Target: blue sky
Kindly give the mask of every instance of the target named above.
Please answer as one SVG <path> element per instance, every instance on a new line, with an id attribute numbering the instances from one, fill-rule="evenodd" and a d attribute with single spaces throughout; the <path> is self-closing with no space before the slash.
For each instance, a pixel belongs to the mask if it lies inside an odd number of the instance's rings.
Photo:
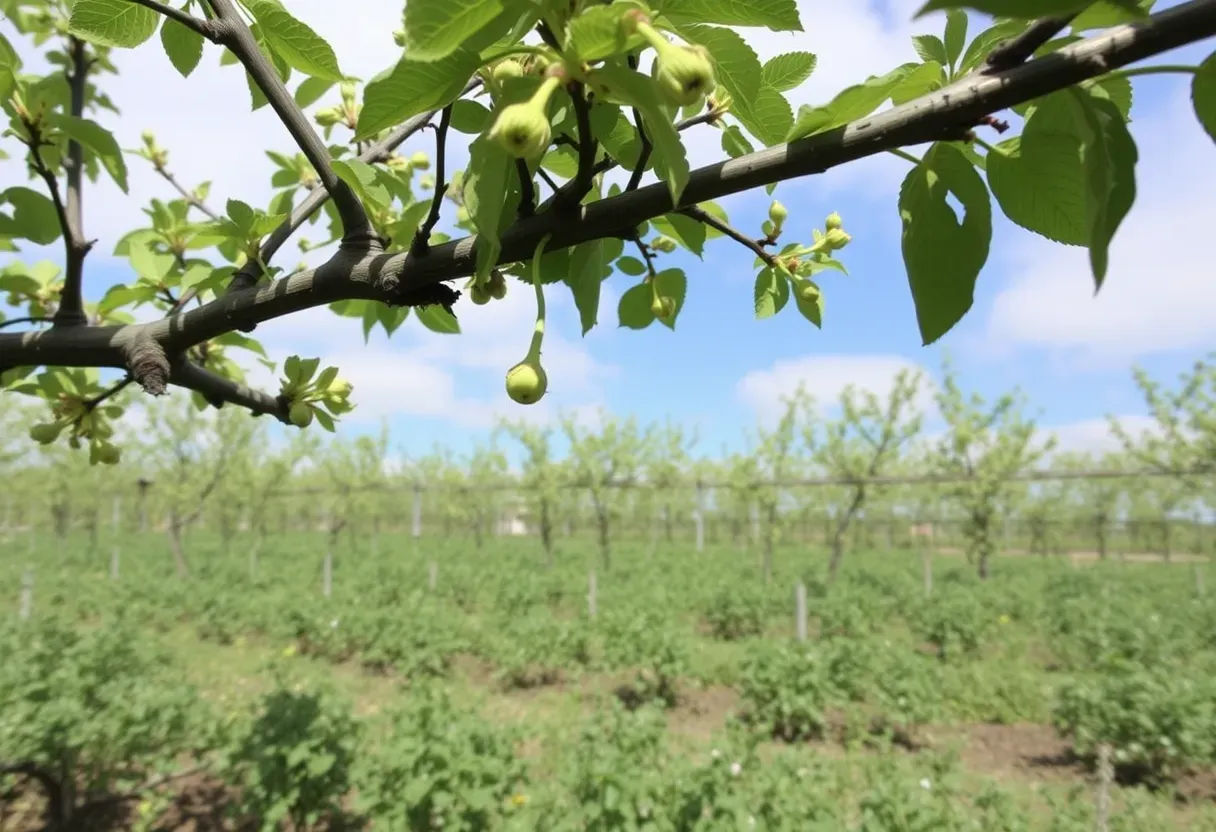
<path id="1" fill-rule="evenodd" d="M 774 414 L 780 396 L 802 382 L 827 405 L 847 381 L 882 392 L 900 367 L 919 368 L 936 377 L 944 348 L 950 353 L 965 388 L 991 397 L 1020 386 L 1044 426 L 1058 429 L 1063 445 L 1080 448 L 1109 447 L 1103 418 L 1110 413 L 1139 426 L 1144 410 L 1130 377 L 1133 363 L 1169 380 L 1216 344 L 1216 303 L 1206 239 L 1216 219 L 1216 151 L 1189 111 L 1187 80 L 1179 75 L 1136 78 L 1132 131 L 1141 145 L 1140 197 L 1116 241 L 1107 286 L 1095 300 L 1084 250 L 1059 247 L 996 217 L 992 252 L 969 316 L 937 345 L 922 348 L 899 248 L 898 186 L 909 165 L 892 155 L 863 161 L 842 170 L 783 184 L 775 193 L 790 210 L 787 238 L 803 239 L 835 209 L 855 241 L 842 253 L 852 275 L 825 274 L 821 282 L 827 300 L 824 329 L 816 330 L 790 308 L 771 320 L 755 321 L 752 312 L 752 255 L 727 239 L 710 242 L 703 261 L 685 253 L 665 255 L 662 264 L 685 268 L 690 293 L 674 334 L 657 324 L 641 333 L 616 328 L 615 300 L 637 279 L 619 274 L 608 280 L 598 328 L 583 340 L 565 290 L 554 286 L 545 361 L 551 394 L 535 408 L 516 407 L 504 396 L 502 374 L 525 354 L 533 312 L 529 293 L 516 284 L 507 300 L 480 308 L 463 301 L 458 309 L 466 334 L 440 337 L 409 323 L 389 342 L 378 332 L 365 349 L 358 324 L 319 310 L 267 324 L 258 332 L 274 355 L 323 355 L 353 380 L 360 409 L 348 419 L 347 431 L 372 429 L 387 418 L 400 451 L 418 455 L 439 441 L 461 452 L 484 438 L 497 415 L 550 421 L 560 410 L 588 414 L 599 408 L 645 421 L 673 420 L 697 429 L 704 452 L 741 447 L 746 429 Z M 268 112 L 248 114 L 242 79 L 207 58 L 194 79 L 177 79 L 154 43 L 119 57 L 124 74 L 113 94 L 127 118 L 109 123 L 126 146 L 136 146 L 140 130 L 151 126 L 171 153 L 171 167 L 187 184 L 214 178 L 216 204 L 231 195 L 264 205 L 270 169 L 260 149 L 287 146 Z M 794 103 L 822 101 L 845 85 L 914 58 L 908 34 L 941 31 L 935 18 L 911 23 L 911 0 L 851 6 L 802 1 L 806 35 L 746 32 L 762 57 L 797 48 L 819 53 L 819 70 Z M 108 256 L 118 235 L 138 221 L 138 207 L 148 196 L 170 193 L 134 159 L 132 199 L 102 185 L 85 197 L 86 227 L 102 240 L 90 261 L 87 284 L 95 297 L 126 274 L 123 262 Z M 358 32 L 321 0 L 302 0 L 291 8 L 333 40 L 344 70 L 367 77 L 393 59 L 390 32 L 398 4 L 369 0 L 368 16 L 385 16 L 383 34 L 372 39 L 365 18 Z M 761 191 L 723 201 L 738 228 L 757 234 L 770 199 Z M 696 164 L 718 159 L 717 132 L 704 128 L 691 141 Z M 1199 63 L 1213 48 L 1210 43 L 1157 58 L 1152 62 Z M 832 8 L 833 29 L 808 25 Z M 406 148 L 430 151 L 428 138 Z M 38 256 L 60 257 L 54 245 Z"/>

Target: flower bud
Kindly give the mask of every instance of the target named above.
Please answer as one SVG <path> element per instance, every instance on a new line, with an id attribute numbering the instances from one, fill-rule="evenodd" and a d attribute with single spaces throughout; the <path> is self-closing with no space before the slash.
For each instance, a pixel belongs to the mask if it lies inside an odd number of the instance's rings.
<path id="1" fill-rule="evenodd" d="M 513 401 L 519 404 L 529 405 L 538 402 L 545 394 L 547 387 L 547 375 L 538 360 L 525 359 L 510 369 L 506 376 L 506 389 L 509 396 Z"/>
<path id="2" fill-rule="evenodd" d="M 502 273 L 498 269 L 492 270 L 488 284 L 488 289 L 492 297 L 497 300 L 502 300 L 506 296 L 508 289 L 507 283 Z"/>
<path id="3" fill-rule="evenodd" d="M 354 105 L 356 98 L 356 88 L 353 82 L 345 81 L 340 84 L 340 94 L 344 103 L 349 107 Z"/>
<path id="4" fill-rule="evenodd" d="M 545 107 L 545 102 L 534 98 L 528 101 L 509 105 L 501 110 L 489 134 L 490 138 L 498 142 L 508 153 L 517 158 L 526 158 L 539 156 L 547 149 L 551 140 L 551 129 Z"/>
<path id="5" fill-rule="evenodd" d="M 307 428 L 313 420 L 313 414 L 312 407 L 304 402 L 300 401 L 293 404 L 290 409 L 289 414 L 290 421 L 296 426 L 300 428 Z"/>
<path id="6" fill-rule="evenodd" d="M 672 238 L 665 235 L 660 235 L 651 242 L 651 247 L 661 252 L 670 253 L 676 249 L 677 245 L 676 241 Z"/>
<path id="7" fill-rule="evenodd" d="M 656 318 L 665 319 L 672 317 L 675 312 L 675 303 L 674 299 L 668 296 L 658 296 L 651 302 L 651 312 Z"/>
<path id="8" fill-rule="evenodd" d="M 851 241 L 851 236 L 838 227 L 828 229 L 825 238 L 826 246 L 831 250 L 835 250 L 843 248 Z"/>
<path id="9" fill-rule="evenodd" d="M 330 107 L 315 112 L 314 119 L 317 124 L 323 127 L 329 127 L 338 124 L 342 119 L 342 113 L 335 107 Z"/>
<path id="10" fill-rule="evenodd" d="M 64 423 L 55 422 L 57 423 L 49 423 L 37 424 L 31 427 L 29 431 L 30 438 L 39 443 L 45 445 L 51 444 L 58 438 L 64 427 Z"/>
<path id="11" fill-rule="evenodd" d="M 149 147 L 155 146 L 155 134 L 150 130 L 145 130 L 141 133 L 141 137 L 144 143 Z"/>
<path id="12" fill-rule="evenodd" d="M 406 32 L 402 29 L 393 31 L 393 39 L 396 45 L 403 48 L 406 44 Z"/>
<path id="13" fill-rule="evenodd" d="M 496 64 L 493 68 L 491 76 L 494 83 L 501 85 L 511 78 L 522 77 L 524 73 L 522 65 L 517 61 L 513 59 L 506 59 Z"/>
<path id="14" fill-rule="evenodd" d="M 430 169 L 430 159 L 427 153 L 423 151 L 417 151 L 411 155 L 409 162 L 415 169 L 424 171 Z"/>
<path id="15" fill-rule="evenodd" d="M 825 221 L 825 227 L 827 230 L 838 229 L 842 228 L 843 224 L 841 216 L 836 212 L 829 214 Z"/>
<path id="16" fill-rule="evenodd" d="M 337 376 L 329 385 L 326 392 L 328 397 L 341 399 L 348 398 L 354 387 L 345 379 Z"/>
<path id="17" fill-rule="evenodd" d="M 769 218 L 776 229 L 780 229 L 788 216 L 788 211 L 781 202 L 775 200 L 770 204 L 769 214 Z"/>

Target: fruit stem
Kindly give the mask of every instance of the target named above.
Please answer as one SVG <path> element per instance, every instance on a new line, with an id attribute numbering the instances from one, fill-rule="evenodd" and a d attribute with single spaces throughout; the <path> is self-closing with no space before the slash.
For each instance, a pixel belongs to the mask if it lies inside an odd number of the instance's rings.
<path id="1" fill-rule="evenodd" d="M 533 261 L 532 280 L 536 296 L 537 310 L 536 323 L 527 356 L 525 360 L 532 361 L 539 361 L 545 328 L 546 308 L 542 283 L 541 260 L 545 247 L 552 235 L 545 235 L 539 243 L 534 253 Z"/>
<path id="2" fill-rule="evenodd" d="M 647 22 L 639 20 L 636 25 L 636 31 L 660 56 L 672 45 L 666 38 Z"/>

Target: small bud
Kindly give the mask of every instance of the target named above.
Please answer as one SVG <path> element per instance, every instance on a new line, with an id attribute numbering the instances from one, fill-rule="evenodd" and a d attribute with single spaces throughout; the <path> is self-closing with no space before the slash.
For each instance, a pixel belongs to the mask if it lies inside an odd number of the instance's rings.
<path id="1" fill-rule="evenodd" d="M 334 107 L 331 107 L 320 110 L 315 113 L 314 118 L 317 124 L 323 127 L 329 127 L 338 124 L 343 118 L 341 111 Z"/>
<path id="2" fill-rule="evenodd" d="M 409 162 L 416 170 L 428 170 L 430 167 L 430 160 L 428 154 L 423 151 L 417 151 L 411 155 Z"/>
<path id="3" fill-rule="evenodd" d="M 490 279 L 488 283 L 488 289 L 492 297 L 497 300 L 502 300 L 506 296 L 508 289 L 507 283 L 502 273 L 496 269 L 491 271 Z"/>
<path id="4" fill-rule="evenodd" d="M 665 253 L 671 253 L 676 249 L 677 245 L 676 241 L 671 237 L 664 235 L 660 235 L 650 242 L 651 247 L 658 251 Z"/>
<path id="5" fill-rule="evenodd" d="M 311 406 L 304 402 L 296 402 L 291 407 L 289 413 L 290 422 L 300 428 L 307 428 L 313 420 L 313 411 Z"/>
<path id="6" fill-rule="evenodd" d="M 340 94 L 344 103 L 349 107 L 354 105 L 356 100 L 356 88 L 353 82 L 345 81 L 340 84 Z"/>
<path id="7" fill-rule="evenodd" d="M 825 221 L 825 228 L 829 231 L 833 229 L 838 229 L 842 228 L 843 224 L 841 216 L 836 212 L 829 214 Z"/>
<path id="8" fill-rule="evenodd" d="M 835 250 L 843 248 L 851 241 L 851 236 L 838 227 L 834 228 L 830 228 L 825 236 L 826 245 L 831 250 Z"/>
<path id="9" fill-rule="evenodd" d="M 544 396 L 547 389 L 547 376 L 543 368 L 537 360 L 526 359 L 510 369 L 506 376 L 506 389 L 509 397 L 515 402 L 519 404 L 529 405 L 537 402 Z"/>
<path id="10" fill-rule="evenodd" d="M 141 137 L 144 143 L 149 147 L 153 147 L 155 144 L 155 134 L 150 130 L 145 130 L 141 133 Z"/>
<path id="11" fill-rule="evenodd" d="M 788 216 L 788 211 L 781 202 L 775 200 L 770 204 L 769 214 L 769 218 L 776 229 L 780 229 Z"/>
<path id="12" fill-rule="evenodd" d="M 30 438 L 39 443 L 45 445 L 53 443 L 60 435 L 65 425 L 57 422 L 55 423 L 45 423 L 32 426 L 29 431 Z"/>
<path id="13" fill-rule="evenodd" d="M 412 174 L 413 166 L 410 160 L 395 154 L 387 159 L 386 166 L 391 170 L 401 172 L 408 176 Z"/>
<path id="14" fill-rule="evenodd" d="M 674 299 L 668 296 L 658 296 L 651 302 L 651 312 L 656 318 L 663 319 L 667 319 L 671 317 L 675 314 L 675 303 Z"/>
<path id="15" fill-rule="evenodd" d="M 348 397 L 352 391 L 353 387 L 350 382 L 345 379 L 337 376 L 330 384 L 326 392 L 329 398 L 343 399 Z"/>
<path id="16" fill-rule="evenodd" d="M 403 48 L 406 44 L 406 32 L 402 29 L 393 31 L 393 39 L 396 45 Z"/>
<path id="17" fill-rule="evenodd" d="M 493 68 L 491 75 L 493 82 L 499 85 L 503 84 L 509 79 L 523 76 L 523 67 L 519 62 L 513 59 L 506 59 L 496 64 Z"/>

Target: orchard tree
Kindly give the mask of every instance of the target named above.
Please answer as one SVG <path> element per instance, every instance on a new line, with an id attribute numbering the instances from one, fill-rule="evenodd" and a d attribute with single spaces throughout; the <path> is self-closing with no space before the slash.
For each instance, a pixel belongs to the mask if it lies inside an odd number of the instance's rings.
<path id="1" fill-rule="evenodd" d="M 0 287 L 18 313 L 1 323 L 0 380 L 3 388 L 40 398 L 52 415 L 31 431 L 43 443 L 71 437 L 90 446 L 93 462 L 116 462 L 110 411 L 92 405 L 132 382 L 151 395 L 185 387 L 205 406 L 230 404 L 302 426 L 315 421 L 327 428 L 351 406 L 347 382 L 287 373 L 278 392 L 250 389 L 230 354 L 260 350 L 249 334 L 262 322 L 321 306 L 392 333 L 412 318 L 433 331 L 458 333 L 453 306 L 464 290 L 479 304 L 501 300 L 512 278 L 532 285 L 537 319 L 523 360 L 505 369 L 507 395 L 524 405 L 544 397 L 545 295 L 560 283 L 572 293 L 585 332 L 596 325 L 601 283 L 612 274 L 638 281 L 620 293 L 619 324 L 630 329 L 674 325 L 699 288 L 662 259 L 677 246 L 700 254 L 707 242 L 741 244 L 756 254 L 755 314 L 763 319 L 790 308 L 820 327 L 824 305 L 816 274 L 844 267 L 836 255 L 851 239 L 834 213 L 821 228 L 775 203 L 755 233 L 732 221 L 713 200 L 825 171 L 878 153 L 893 152 L 910 164 L 898 197 L 904 259 L 922 340 L 935 343 L 967 313 L 991 243 L 993 201 L 1015 223 L 1061 243 L 1088 246 L 1096 287 L 1107 274 L 1110 241 L 1134 201 L 1137 148 L 1127 128 L 1132 64 L 1216 34 L 1216 0 L 1191 0 L 1154 13 L 1152 0 L 929 0 L 920 12 L 946 10 L 945 31 L 916 38 L 919 59 L 845 88 L 830 100 L 793 110 L 787 98 L 815 69 L 813 53 L 792 50 L 762 64 L 746 40 L 754 29 L 802 32 L 795 0 L 575 0 L 409 0 L 404 9 L 400 59 L 359 89 L 324 38 L 277 0 L 188 0 L 179 7 L 156 0 L 0 0 L 24 53 L 38 51 L 52 68 L 45 76 L 30 72 L 12 42 L 0 35 L 0 102 L 7 120 L 6 190 L 0 193 L 0 248 L 63 243 L 61 263 L 8 263 Z M 232 198 L 221 208 L 208 204 L 206 186 L 186 188 L 170 174 L 168 153 L 149 132 L 134 154 L 152 165 L 182 198 L 151 201 L 148 224 L 119 239 L 113 250 L 132 264 L 130 278 L 106 287 L 85 269 L 94 246 L 83 209 L 88 186 L 104 174 L 127 190 L 127 159 L 107 125 L 119 116 L 105 91 L 116 49 L 164 49 L 167 71 L 243 71 L 254 108 L 271 107 L 295 146 L 275 151 L 274 197 L 263 206 Z M 284 243 L 323 211 L 328 259 L 314 269 L 283 265 Z M 1189 76 L 1198 119 L 1216 133 L 1216 60 L 1197 67 L 1166 67 Z M 716 130 L 728 159 L 691 171 L 683 135 Z M 414 180 L 430 159 L 398 156 L 396 148 L 429 125 L 435 138 L 434 169 Z M 468 141 L 468 169 L 453 171 L 447 152 L 456 141 Z M 807 47 L 833 35 L 830 15 L 807 32 Z M 968 10 L 1000 15 L 973 36 Z M 1006 110 L 1017 115 L 1021 134 L 992 143 L 1008 127 Z M 446 213 L 460 236 L 451 240 L 436 228 Z M 208 53 L 221 65 L 199 69 Z"/>
<path id="2" fill-rule="evenodd" d="M 780 513 L 782 497 L 790 493 L 791 481 L 804 472 L 806 460 L 797 444 L 799 417 L 811 412 L 813 403 L 803 386 L 799 386 L 793 395 L 783 398 L 784 411 L 773 428 L 757 427 L 756 439 L 749 455 L 756 460 L 754 471 L 762 484 L 753 488 L 762 528 L 762 572 L 765 583 L 771 581 L 773 574 L 773 557 L 776 544 L 788 522 Z"/>
<path id="3" fill-rule="evenodd" d="M 865 506 L 870 480 L 890 474 L 889 467 L 899 460 L 905 447 L 921 431 L 922 415 L 913 411 L 922 380 L 920 374 L 902 370 L 897 374 L 885 403 L 872 391 L 857 391 L 850 385 L 843 390 L 840 397 L 841 413 L 839 418 L 824 425 L 821 435 L 812 419 L 804 427 L 804 437 L 814 459 L 830 477 L 842 480 L 847 487 L 847 501 L 833 519 L 830 543 L 831 551 L 828 573 L 828 582 L 835 582 L 843 557 L 845 536 L 853 519 Z"/>
<path id="4" fill-rule="evenodd" d="M 943 369 L 943 382 L 935 400 L 948 429 L 937 445 L 934 463 L 938 473 L 948 480 L 943 490 L 962 510 L 967 557 L 975 560 L 980 579 L 989 577 L 991 556 L 996 549 L 996 537 L 1016 495 L 1020 484 L 1014 479 L 1048 454 L 1054 445 L 1054 436 L 1039 445 L 1034 444 L 1035 424 L 1021 414 L 1022 403 L 1015 394 L 1006 394 L 989 406 L 977 392 L 967 397 L 959 387 L 948 361 Z"/>
<path id="5" fill-rule="evenodd" d="M 545 556 L 545 567 L 553 566 L 553 528 L 558 505 L 561 500 L 562 466 L 554 457 L 552 446 L 553 428 L 533 425 L 523 420 L 509 421 L 501 419 L 497 429 L 519 442 L 523 447 L 526 453 L 522 461 L 522 474 L 520 484 L 532 520 L 538 527 Z"/>

